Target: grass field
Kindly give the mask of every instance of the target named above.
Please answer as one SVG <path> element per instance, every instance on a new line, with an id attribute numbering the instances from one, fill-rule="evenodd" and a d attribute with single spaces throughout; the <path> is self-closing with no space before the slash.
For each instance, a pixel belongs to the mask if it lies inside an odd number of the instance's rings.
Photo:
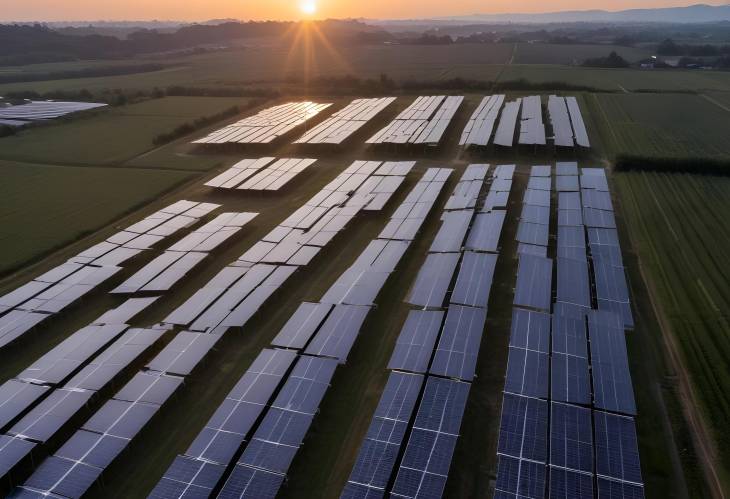
<path id="1" fill-rule="evenodd" d="M 730 229 L 727 223 L 730 212 L 730 201 L 727 194 L 730 189 L 730 178 L 676 174 L 622 173 L 615 176 L 628 229 L 641 263 L 648 275 L 662 314 L 667 320 L 690 372 L 692 384 L 702 403 L 702 409 L 715 434 L 715 439 L 724 467 L 722 478 L 727 488 L 730 467 L 730 325 L 727 312 L 730 302 Z"/>
<path id="2" fill-rule="evenodd" d="M 117 168 L 73 167 L 24 164 L 0 161 L 0 253 L 0 274 L 20 266 L 102 227 L 124 214 L 147 203 L 157 196 L 189 178 L 191 174 L 180 172 Z"/>
<path id="3" fill-rule="evenodd" d="M 236 105 L 245 105 L 248 100 L 241 98 L 186 97 L 166 97 L 126 106 L 103 109 L 87 117 L 72 118 L 69 122 L 61 121 L 41 128 L 25 130 L 14 136 L 0 139 L 0 159 L 25 161 L 50 164 L 110 165 L 123 163 L 157 147 L 152 142 L 157 135 L 170 132 L 178 126 L 200 117 L 213 115 Z M 167 161 L 165 167 L 181 169 L 205 170 L 205 164 Z M 147 163 L 152 167 L 160 166 Z"/>
<path id="4" fill-rule="evenodd" d="M 709 90 L 722 91 L 730 91 L 730 72 L 675 70 L 604 69 L 551 65 L 516 65 L 506 66 L 500 77 L 500 81 L 517 80 L 523 78 L 534 83 L 562 82 L 577 85 L 612 91 L 633 91 L 645 89 L 651 89 L 663 91 L 705 91 Z"/>
<path id="5" fill-rule="evenodd" d="M 610 158 L 618 154 L 631 154 L 643 156 L 676 157 L 713 157 L 730 155 L 730 142 L 726 131 L 730 128 L 730 113 L 699 95 L 679 94 L 584 94 L 584 114 L 589 114 L 594 125 L 593 136 L 599 135 L 603 152 Z"/>
<path id="6" fill-rule="evenodd" d="M 605 57 L 613 50 L 629 62 L 636 62 L 650 56 L 651 52 L 646 49 L 611 45 L 578 45 L 531 43 L 518 43 L 515 51 L 514 64 L 544 64 L 567 65 L 581 65 L 587 58 Z"/>

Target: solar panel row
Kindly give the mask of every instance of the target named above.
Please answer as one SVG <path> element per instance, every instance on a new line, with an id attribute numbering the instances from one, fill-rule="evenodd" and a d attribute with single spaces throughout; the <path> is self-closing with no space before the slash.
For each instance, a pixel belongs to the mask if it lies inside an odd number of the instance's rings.
<path id="1" fill-rule="evenodd" d="M 518 308 L 514 309 L 498 451 L 499 462 L 495 497 L 558 497 L 593 498 L 595 486 L 600 497 L 644 497 L 633 418 L 635 408 L 625 344 L 622 317 L 599 305 L 599 310 L 591 309 L 591 278 L 608 292 L 628 299 L 628 291 L 621 291 L 617 281 L 601 269 L 589 273 L 584 219 L 597 216 L 588 210 L 609 212 L 612 208 L 605 175 L 601 169 L 583 169 L 581 177 L 575 162 L 557 164 L 558 181 L 556 185 L 559 199 L 557 248 L 558 260 L 556 301 L 553 305 L 553 315 Z M 622 260 L 616 232 L 610 224 L 595 224 L 586 228 L 592 257 L 610 267 Z M 533 167 L 525 201 L 542 202 L 539 191 L 550 184 L 539 180 L 550 174 L 548 167 Z M 549 222 L 550 210 L 524 206 L 522 218 L 527 223 Z M 520 290 L 521 260 L 515 302 L 521 306 L 530 301 Z M 519 253 L 521 259 L 543 246 L 524 244 Z M 550 311 L 549 285 L 542 301 L 542 310 Z M 545 440 L 548 427 L 550 440 Z"/>
<path id="2" fill-rule="evenodd" d="M 589 248 L 593 262 L 598 309 L 612 311 L 620 316 L 626 329 L 633 329 L 634 324 L 627 284 L 616 227 L 612 201 L 604 170 L 597 168 L 582 168 L 580 178 L 582 201 L 582 213 L 588 233 Z"/>
<path id="3" fill-rule="evenodd" d="M 320 124 L 314 127 L 293 143 L 326 144 L 340 144 L 397 99 L 393 97 L 385 97 L 383 98 L 356 99 L 343 109 L 335 113 L 329 118 Z"/>
<path id="4" fill-rule="evenodd" d="M 401 113 L 389 124 L 367 140 L 368 144 L 415 144 L 438 145 L 445 131 L 463 100 L 463 96 L 420 96 L 407 108 Z"/>
<path id="5" fill-rule="evenodd" d="M 283 158 L 270 163 L 275 158 L 261 158 L 256 160 L 252 159 L 242 160 L 229 169 L 209 181 L 205 185 L 211 187 L 230 189 L 258 191 L 278 191 L 302 172 L 315 163 L 317 159 Z"/>
<path id="6" fill-rule="evenodd" d="M 457 263 L 463 257 L 450 299 L 445 310 L 411 310 L 403 327 L 388 365 L 390 369 L 430 374 L 401 463 L 396 462 L 399 448 L 407 429 L 407 423 L 397 432 L 388 427 L 392 434 L 398 434 L 397 443 L 383 450 L 367 440 L 363 443 L 356 466 L 340 497 L 347 498 L 384 497 L 394 467 L 399 469 L 389 495 L 396 497 L 440 497 L 444 489 L 469 386 L 474 376 L 478 351 L 486 318 L 486 309 L 496 255 L 462 250 L 462 243 L 469 231 L 472 212 L 468 211 L 469 218 L 460 214 L 464 220 L 456 230 L 442 228 L 432 248 L 447 251 L 442 253 L 429 253 L 408 298 L 409 303 L 428 308 L 444 308 L 448 288 L 452 280 Z M 484 221 L 499 217 L 498 223 L 477 223 L 481 230 L 473 245 L 486 251 L 497 249 L 504 212 L 494 212 L 484 207 Z M 491 191 L 509 193 L 514 166 L 508 165 L 495 169 Z M 373 454 L 377 451 L 381 457 L 377 462 L 378 481 L 362 474 L 363 463 L 374 463 Z M 469 166 L 465 171 L 451 201 L 461 191 L 461 185 L 474 181 L 472 177 L 478 170 Z M 376 414 L 371 427 L 381 427 Z M 390 378 L 406 375 L 395 370 Z M 475 208 L 476 203 L 457 206 Z M 380 404 L 390 392 L 387 387 Z M 456 208 L 447 204 L 446 209 Z"/>
<path id="7" fill-rule="evenodd" d="M 292 102 L 275 106 L 261 111 L 257 114 L 238 121 L 193 142 L 199 144 L 242 143 L 251 144 L 265 144 L 270 143 L 311 119 L 330 106 L 332 104 L 323 104 L 307 101 L 301 102 Z"/>
<path id="8" fill-rule="evenodd" d="M 542 109 L 540 96 L 529 96 L 522 99 L 522 108 L 521 123 L 519 139 L 519 144 L 534 145 L 546 145 L 545 133 L 545 129 L 542 118 Z"/>
<path id="9" fill-rule="evenodd" d="M 0 298 L 0 348 L 14 341 L 43 321 L 64 309 L 91 291 L 121 270 L 121 264 L 181 229 L 192 225 L 220 205 L 187 201 L 178 201 L 117 233 L 106 240 L 82 252 L 60 265 Z"/>
<path id="10" fill-rule="evenodd" d="M 460 141 L 460 145 L 466 145 L 487 146 L 492 135 L 496 121 L 505 99 L 505 95 L 493 95 L 484 97 L 470 118 L 462 134 Z"/>
<path id="11" fill-rule="evenodd" d="M 522 102 L 522 98 L 518 98 L 513 101 L 506 102 L 502 111 L 499 124 L 495 133 L 494 144 L 505 147 L 513 147 L 516 126 L 518 116 Z"/>
<path id="12" fill-rule="evenodd" d="M 58 118 L 68 114 L 97 108 L 107 106 L 107 104 L 101 103 L 74 102 L 54 101 L 30 101 L 22 104 L 6 106 L 0 106 L 0 120 L 7 121 L 21 125 L 30 122 Z"/>
<path id="13" fill-rule="evenodd" d="M 259 214 L 244 212 L 242 213 L 224 213 L 187 235 L 130 277 L 111 292 L 121 294 L 134 293 L 139 291 L 154 292 L 168 291 L 173 285 L 181 279 L 212 251 L 240 231 L 242 227 Z"/>

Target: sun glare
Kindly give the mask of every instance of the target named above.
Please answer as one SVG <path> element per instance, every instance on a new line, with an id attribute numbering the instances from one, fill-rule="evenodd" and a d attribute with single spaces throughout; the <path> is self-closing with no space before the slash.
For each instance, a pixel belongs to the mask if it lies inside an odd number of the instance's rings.
<path id="1" fill-rule="evenodd" d="M 302 13 L 308 16 L 315 15 L 317 8 L 316 4 L 314 0 L 303 0 L 300 4 L 300 9 Z"/>

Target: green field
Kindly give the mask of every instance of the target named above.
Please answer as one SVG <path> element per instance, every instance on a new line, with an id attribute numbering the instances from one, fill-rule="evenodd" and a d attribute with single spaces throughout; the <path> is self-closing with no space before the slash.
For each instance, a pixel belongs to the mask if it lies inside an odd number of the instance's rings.
<path id="1" fill-rule="evenodd" d="M 727 132 L 730 128 L 730 112 L 698 95 L 682 94 L 584 94 L 584 114 L 589 115 L 593 125 L 592 136 L 599 138 L 601 144 L 595 144 L 610 158 L 620 154 L 665 157 L 714 157 L 730 155 L 730 143 Z"/>
<path id="2" fill-rule="evenodd" d="M 513 64 L 536 64 L 581 65 L 587 58 L 606 57 L 612 50 L 628 61 L 633 63 L 651 56 L 651 52 L 645 49 L 621 46 L 607 45 L 548 44 L 542 43 L 519 43 L 515 52 Z"/>
<path id="3" fill-rule="evenodd" d="M 0 248 L 0 274 L 19 267 L 102 227 L 125 214 L 147 203 L 186 179 L 190 178 L 190 174 L 184 172 L 119 168 L 47 166 L 0 161 Z"/>
<path id="4" fill-rule="evenodd" d="M 45 127 L 25 130 L 14 136 L 0 139 L 0 159 L 24 161 L 49 164 L 101 166 L 124 163 L 154 149 L 153 139 L 159 134 L 171 132 L 176 127 L 200 117 L 213 115 L 236 105 L 245 105 L 248 100 L 241 98 L 184 97 L 167 97 L 130 105 L 103 109 L 89 116 L 72 118 L 68 121 L 62 120 Z M 205 162 L 168 162 L 163 165 L 150 164 L 151 168 L 161 166 L 172 168 L 199 170 L 207 170 Z"/>
<path id="5" fill-rule="evenodd" d="M 667 319 L 672 334 L 677 340 L 707 421 L 715 432 L 715 439 L 723 464 L 726 484 L 730 468 L 730 340 L 730 326 L 727 311 L 730 306 L 730 228 L 727 222 L 730 212 L 730 178 L 682 174 L 622 173 L 615 177 L 628 230 L 662 315 Z"/>
<path id="6" fill-rule="evenodd" d="M 499 81 L 517 80 L 523 78 L 534 83 L 562 82 L 616 92 L 641 90 L 650 89 L 664 91 L 730 91 L 730 72 L 708 71 L 673 70 L 608 69 L 602 69 L 553 65 L 512 65 L 506 66 Z"/>

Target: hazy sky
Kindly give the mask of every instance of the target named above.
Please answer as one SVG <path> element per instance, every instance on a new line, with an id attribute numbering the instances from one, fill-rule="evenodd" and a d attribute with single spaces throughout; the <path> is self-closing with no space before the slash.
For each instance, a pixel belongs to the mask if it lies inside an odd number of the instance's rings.
<path id="1" fill-rule="evenodd" d="M 254 19 L 298 19 L 304 17 L 302 5 L 308 3 L 316 4 L 316 18 L 342 18 L 349 17 L 386 18 L 416 18 L 477 13 L 532 12 L 541 12 L 573 9 L 577 10 L 594 9 L 618 10 L 636 8 L 689 5 L 697 1 L 657 0 L 630 1 L 626 0 L 561 0 L 550 2 L 535 0 L 313 0 L 125 0 L 117 1 L 95 0 L 1 0 L 0 19 L 21 21 L 30 20 L 145 20 L 149 19 L 170 20 L 205 20 L 217 18 Z M 707 3 L 721 4 L 726 2 L 711 1 Z"/>

